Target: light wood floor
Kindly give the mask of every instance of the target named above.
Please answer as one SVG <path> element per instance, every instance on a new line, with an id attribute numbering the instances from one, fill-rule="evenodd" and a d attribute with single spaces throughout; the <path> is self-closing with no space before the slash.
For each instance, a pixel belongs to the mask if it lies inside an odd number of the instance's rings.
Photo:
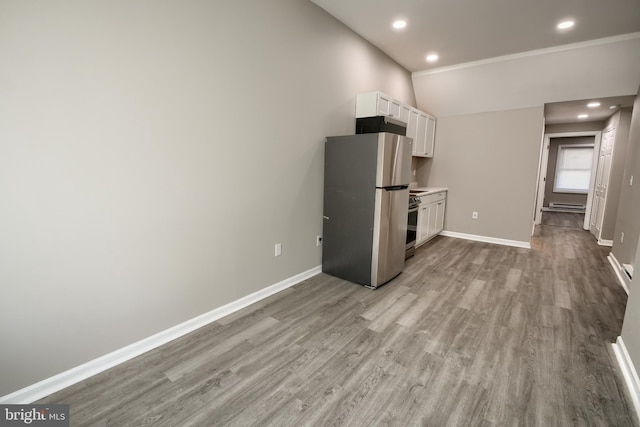
<path id="1" fill-rule="evenodd" d="M 589 233 L 579 228 L 542 225 L 537 231 L 530 250 L 441 237 L 418 249 L 401 276 L 375 291 L 321 274 L 162 347 L 51 396 L 41 402 L 71 404 L 71 426 L 253 426 L 323 426 L 330 425 L 359 426 L 637 426 L 626 398 L 626 390 L 610 346 L 620 333 L 626 297 L 605 258 L 609 249 L 598 247 Z"/>

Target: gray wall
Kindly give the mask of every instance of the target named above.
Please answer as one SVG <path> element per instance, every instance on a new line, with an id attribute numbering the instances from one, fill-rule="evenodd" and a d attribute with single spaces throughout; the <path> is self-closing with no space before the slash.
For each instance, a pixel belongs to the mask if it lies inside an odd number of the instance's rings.
<path id="1" fill-rule="evenodd" d="M 354 133 L 355 93 L 378 89 L 415 106 L 410 74 L 312 3 L 304 0 L 220 1 L 61 1 L 33 2 L 0 0 L 0 201 L 0 281 L 3 290 L 0 299 L 0 396 L 122 347 L 321 264 L 314 236 L 321 234 L 323 141 L 325 135 Z M 282 257 L 272 256 L 276 242 L 282 242 Z"/>
<path id="2" fill-rule="evenodd" d="M 635 273 L 630 288 L 630 293 L 628 298 L 622 327 L 621 336 L 636 371 L 640 370 L 640 290 L 640 274 Z M 636 267 L 640 265 L 640 243 L 635 250 L 636 254 L 634 262 Z"/>
<path id="3" fill-rule="evenodd" d="M 548 207 L 550 203 L 573 203 L 586 205 L 587 199 L 587 194 L 561 193 L 557 193 L 553 192 L 557 163 L 558 145 L 594 144 L 594 137 L 590 137 L 572 137 L 550 138 L 549 147 L 549 153 L 547 167 L 545 187 L 545 193 L 543 206 Z"/>
<path id="4" fill-rule="evenodd" d="M 634 175 L 634 186 L 623 185 L 618 212 L 618 220 L 616 226 L 616 237 L 621 230 L 625 232 L 624 244 L 620 244 L 618 239 L 614 240 L 613 253 L 620 262 L 634 264 L 635 269 L 625 313 L 621 335 L 636 370 L 640 369 L 640 272 L 640 252 L 638 239 L 640 232 L 640 184 L 635 181 L 640 175 L 640 95 L 635 100 L 629 137 L 629 148 L 624 175 L 625 180 L 630 176 Z"/>
<path id="5" fill-rule="evenodd" d="M 631 108 L 623 108 L 610 117 L 606 123 L 605 128 L 611 127 L 615 127 L 614 149 L 613 153 L 605 206 L 601 235 L 601 239 L 606 240 L 613 240 L 616 226 L 618 206 L 620 201 L 620 196 L 624 183 L 622 182 L 629 143 L 629 135 L 631 116 Z"/>
<path id="6" fill-rule="evenodd" d="M 413 73 L 413 78 L 418 108 L 439 117 L 469 114 L 492 111 L 501 111 L 542 106 L 546 103 L 635 94 L 639 83 L 640 55 L 640 37 L 635 35 L 628 37 L 616 37 L 595 42 L 561 46 L 557 49 L 545 49 L 521 54 Z"/>
<path id="7" fill-rule="evenodd" d="M 636 250 L 640 234 L 640 180 L 640 134 L 640 97 L 636 97 L 632 114 L 628 142 L 628 148 L 624 165 L 624 170 L 621 182 L 621 186 L 612 253 L 621 264 L 632 264 L 636 258 Z M 630 176 L 634 177 L 633 187 L 629 185 Z M 624 232 L 624 241 L 620 243 L 620 234 Z M 638 282 L 640 274 L 636 273 L 634 283 Z M 636 263 L 634 268 L 640 272 L 640 264 Z M 639 306 L 631 306 L 633 310 L 640 310 Z M 640 358 L 640 348 L 637 356 Z M 630 306 L 628 304 L 627 313 Z M 636 327 L 640 329 L 640 324 Z M 636 363 L 637 368 L 640 364 Z"/>
<path id="8" fill-rule="evenodd" d="M 560 49 L 551 49 L 421 72 L 412 73 L 418 108 L 438 116 L 434 160 L 418 163 L 420 185 L 455 187 L 460 196 L 451 190 L 445 221 L 446 230 L 525 241 L 529 241 L 532 223 L 524 225 L 532 215 L 523 205 L 534 205 L 538 161 L 543 129 L 542 121 L 532 118 L 521 137 L 526 140 L 527 154 L 514 151 L 514 164 L 526 166 L 513 184 L 505 183 L 511 179 L 512 163 L 499 155 L 486 163 L 470 161 L 468 153 L 475 153 L 478 139 L 489 142 L 505 128 L 512 139 L 518 141 L 517 131 L 508 122 L 499 120 L 524 109 L 542 109 L 545 103 L 633 94 L 637 91 L 640 65 L 640 37 L 603 39 L 599 43 L 564 46 Z M 471 130 L 455 129 L 457 122 L 465 123 L 476 114 L 489 120 L 485 123 L 478 119 L 479 134 Z M 471 210 L 480 211 L 479 221 L 471 222 Z M 465 159 L 463 167 L 456 167 L 454 157 Z M 515 197 L 518 208 L 510 212 L 506 206 L 511 206 Z M 502 229 L 499 219 L 502 215 L 506 218 Z M 490 222 L 483 216 L 488 209 Z M 452 146 L 447 146 L 452 138 L 456 140 Z M 482 114 L 496 111 L 496 116 Z M 511 153 L 512 148 L 507 146 L 505 152 Z M 467 138 L 468 142 L 461 142 L 459 138 Z"/>
<path id="9" fill-rule="evenodd" d="M 580 122 L 576 123 L 556 124 L 545 124 L 545 134 L 554 133 L 576 132 L 597 131 L 602 131 L 605 125 L 605 121 L 597 121 L 593 122 Z"/>
<path id="10" fill-rule="evenodd" d="M 431 186 L 449 187 L 444 228 L 448 231 L 526 242 L 530 241 L 531 236 L 539 152 L 543 135 L 543 107 L 439 118 L 436 130 L 436 147 L 433 161 L 419 166 L 419 182 L 424 182 Z M 472 219 L 472 211 L 480 212 L 477 220 Z"/>

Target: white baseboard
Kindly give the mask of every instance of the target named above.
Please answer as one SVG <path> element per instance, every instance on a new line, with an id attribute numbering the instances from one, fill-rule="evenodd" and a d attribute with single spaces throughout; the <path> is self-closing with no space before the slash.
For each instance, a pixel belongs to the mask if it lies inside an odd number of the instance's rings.
<path id="1" fill-rule="evenodd" d="M 520 248 L 531 249 L 530 242 L 522 241 L 518 241 L 498 238 L 454 232 L 443 230 L 440 234 L 447 237 L 451 237 L 469 240 L 482 242 L 502 245 L 516 247 Z"/>
<path id="2" fill-rule="evenodd" d="M 640 380 L 634 365 L 629 355 L 623 340 L 621 336 L 618 336 L 616 343 L 612 344 L 615 355 L 625 380 L 629 393 L 631 397 L 633 406 L 638 417 L 640 420 Z"/>
<path id="3" fill-rule="evenodd" d="M 624 289 L 628 296 L 631 282 L 625 272 L 622 266 L 617 259 L 612 253 L 608 253 L 610 254 L 606 257 L 613 268 L 619 281 L 619 282 Z"/>
<path id="4" fill-rule="evenodd" d="M 599 240 L 597 241 L 598 245 L 603 246 L 612 247 L 613 245 L 613 240 Z"/>
<path id="5" fill-rule="evenodd" d="M 0 397 L 0 404 L 29 404 L 129 360 L 219 319 L 316 275 L 321 272 L 321 265 L 277 283 L 177 325 L 76 367 L 4 396 Z"/>

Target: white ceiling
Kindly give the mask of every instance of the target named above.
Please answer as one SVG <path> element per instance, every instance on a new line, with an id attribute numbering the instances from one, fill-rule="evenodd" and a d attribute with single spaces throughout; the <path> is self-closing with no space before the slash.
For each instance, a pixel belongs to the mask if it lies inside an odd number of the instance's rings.
<path id="1" fill-rule="evenodd" d="M 640 0 L 311 0 L 412 72 L 422 71 L 492 58 L 626 34 L 640 32 Z M 547 123 L 566 123 L 578 121 L 577 114 L 586 108 L 582 100 L 577 102 L 549 104 L 544 110 Z M 607 109 L 612 104 L 632 105 L 633 96 L 623 100 L 611 100 L 601 99 L 603 106 L 599 112 L 592 110 L 587 121 L 602 120 L 616 111 Z M 557 23 L 568 18 L 575 21 L 574 29 L 561 31 L 556 29 Z M 391 25 L 394 20 L 399 18 L 407 20 L 407 27 L 402 30 L 394 30 Z M 440 60 L 434 64 L 427 63 L 425 56 L 436 51 Z"/>
<path id="2" fill-rule="evenodd" d="M 616 112 L 620 107 L 632 107 L 635 96 L 617 96 L 619 97 L 597 98 L 584 100 L 550 103 L 546 104 L 544 110 L 546 124 L 569 123 L 582 120 L 577 118 L 578 114 L 586 114 L 590 117 L 584 121 L 603 121 Z M 594 108 L 588 108 L 587 104 L 595 101 L 599 102 L 601 106 Z"/>
<path id="3" fill-rule="evenodd" d="M 316 4 L 386 53 L 409 71 L 413 72 L 496 57 L 640 31 L 640 0 L 635 0 L 311 0 Z M 555 24 L 566 18 L 572 18 L 576 23 L 574 28 L 568 31 L 558 31 Z M 391 25 L 394 19 L 404 18 L 408 24 L 404 30 L 394 30 Z M 425 57 L 429 52 L 438 52 L 440 60 L 432 65 L 426 62 Z"/>

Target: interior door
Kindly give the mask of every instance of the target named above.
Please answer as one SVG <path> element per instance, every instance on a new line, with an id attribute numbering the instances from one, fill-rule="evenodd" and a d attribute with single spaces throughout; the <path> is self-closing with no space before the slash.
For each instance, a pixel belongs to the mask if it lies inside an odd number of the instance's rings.
<path id="1" fill-rule="evenodd" d="M 598 231 L 597 227 L 598 219 L 598 213 L 602 190 L 602 180 L 604 164 L 604 151 L 605 139 L 603 136 L 600 152 L 598 156 L 598 164 L 596 172 L 595 188 L 591 215 L 590 232 L 598 239 Z"/>
<path id="2" fill-rule="evenodd" d="M 612 158 L 614 135 L 614 128 L 604 130 L 597 168 L 596 177 L 594 197 L 591 214 L 590 232 L 599 240 L 601 236 L 601 230 L 604 218 L 606 197 Z"/>

